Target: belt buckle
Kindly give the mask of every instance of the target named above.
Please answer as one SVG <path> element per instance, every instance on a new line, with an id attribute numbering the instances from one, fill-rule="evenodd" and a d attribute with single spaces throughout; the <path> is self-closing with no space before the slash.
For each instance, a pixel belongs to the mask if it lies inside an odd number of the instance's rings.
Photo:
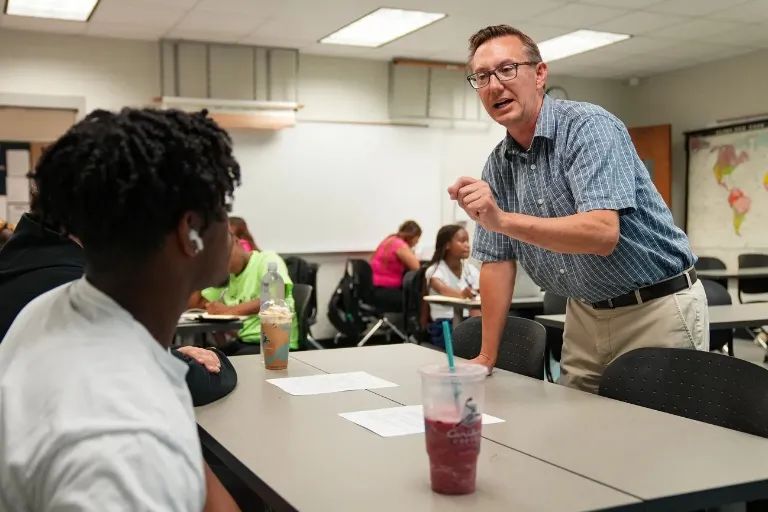
<path id="1" fill-rule="evenodd" d="M 606 300 L 610 309 L 614 309 L 613 301 L 612 298 L 610 298 Z"/>

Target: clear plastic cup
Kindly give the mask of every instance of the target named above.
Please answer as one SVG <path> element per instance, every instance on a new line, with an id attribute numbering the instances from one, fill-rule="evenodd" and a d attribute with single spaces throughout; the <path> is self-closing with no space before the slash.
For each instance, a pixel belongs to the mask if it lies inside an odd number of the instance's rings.
<path id="1" fill-rule="evenodd" d="M 261 325 L 261 351 L 266 369 L 275 370 L 281 370 L 287 368 L 289 352 L 291 327 L 292 327 L 293 314 L 285 301 L 281 299 L 273 301 L 268 301 L 262 304 L 259 314 Z"/>
<path id="2" fill-rule="evenodd" d="M 458 364 L 453 373 L 446 365 L 432 365 L 421 368 L 426 446 L 430 461 L 431 490 L 443 494 L 469 494 L 475 492 L 477 459 L 480 451 L 486 371 L 485 366 L 473 364 Z"/>

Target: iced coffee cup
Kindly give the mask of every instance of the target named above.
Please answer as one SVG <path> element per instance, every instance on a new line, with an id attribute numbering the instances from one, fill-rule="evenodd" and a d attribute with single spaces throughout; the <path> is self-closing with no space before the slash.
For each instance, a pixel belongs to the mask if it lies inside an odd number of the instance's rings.
<path id="1" fill-rule="evenodd" d="M 475 364 L 460 364 L 452 372 L 447 365 L 431 365 L 421 369 L 426 445 L 430 463 L 431 486 L 433 491 L 443 494 L 469 494 L 475 492 L 477 461 L 480 449 L 486 368 Z"/>
<path id="2" fill-rule="evenodd" d="M 286 369 L 288 361 L 293 313 L 283 299 L 275 301 L 268 301 L 263 304 L 259 313 L 261 325 L 261 351 L 266 369 L 275 370 Z"/>

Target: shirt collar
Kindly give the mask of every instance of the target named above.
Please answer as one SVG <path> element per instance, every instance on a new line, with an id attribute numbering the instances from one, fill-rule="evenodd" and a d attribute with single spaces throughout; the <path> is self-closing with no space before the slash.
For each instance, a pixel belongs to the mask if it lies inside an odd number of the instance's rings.
<path id="1" fill-rule="evenodd" d="M 95 323 L 101 321 L 113 322 L 128 325 L 130 330 L 135 334 L 137 347 L 142 346 L 147 348 L 153 356 L 166 375 L 178 383 L 185 381 L 188 366 L 170 354 L 169 350 L 162 347 L 142 324 L 135 320 L 133 316 L 111 297 L 96 287 L 84 276 L 70 285 L 69 292 L 73 309 L 77 310 L 79 314 Z"/>
<path id="2" fill-rule="evenodd" d="M 556 128 L 554 108 L 554 101 L 545 93 L 537 121 L 534 134 L 533 141 L 541 137 L 554 140 L 555 136 Z M 527 151 L 519 145 L 507 132 L 505 142 L 505 149 L 515 153 L 524 153 Z"/>

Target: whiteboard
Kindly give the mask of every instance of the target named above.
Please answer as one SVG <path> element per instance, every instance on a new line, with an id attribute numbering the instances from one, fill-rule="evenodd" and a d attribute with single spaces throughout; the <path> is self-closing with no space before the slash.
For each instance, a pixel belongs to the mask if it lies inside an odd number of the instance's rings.
<path id="1" fill-rule="evenodd" d="M 440 225 L 442 190 L 440 175 L 439 133 L 433 130 L 415 127 L 318 123 L 303 123 L 294 127 L 274 132 L 248 131 L 233 132 L 234 153 L 241 167 L 242 185 L 236 190 L 232 213 L 245 219 L 259 247 L 285 253 L 371 252 L 385 236 L 396 231 L 401 222 L 407 219 L 415 219 L 424 231 L 422 241 L 431 243 Z"/>

